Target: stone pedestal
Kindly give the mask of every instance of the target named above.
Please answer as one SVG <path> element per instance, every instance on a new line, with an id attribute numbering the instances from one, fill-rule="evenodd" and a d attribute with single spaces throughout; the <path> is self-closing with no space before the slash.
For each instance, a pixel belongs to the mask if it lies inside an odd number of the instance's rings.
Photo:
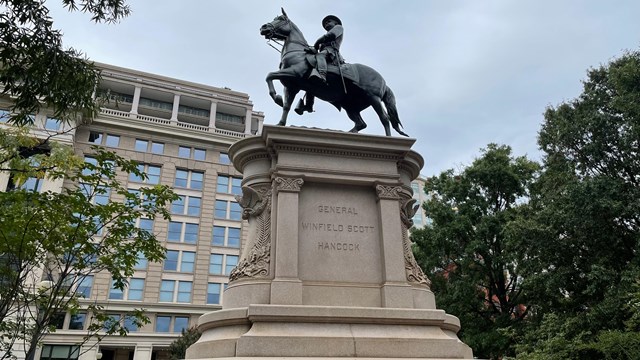
<path id="1" fill-rule="evenodd" d="M 415 262 L 407 232 L 417 205 L 413 199 L 410 182 L 418 176 L 423 164 L 423 158 L 411 149 L 415 139 L 376 136 L 303 128 L 264 126 L 262 135 L 239 140 L 228 151 L 235 167 L 243 173 L 243 194 L 239 201 L 249 225 L 249 233 L 239 264 L 231 273 L 229 285 L 224 294 L 223 309 L 203 315 L 198 322 L 203 337 L 187 351 L 187 359 L 284 357 L 297 358 L 394 358 L 461 359 L 472 358 L 472 350 L 458 339 L 459 322 L 457 318 L 437 309 L 429 281 Z"/>

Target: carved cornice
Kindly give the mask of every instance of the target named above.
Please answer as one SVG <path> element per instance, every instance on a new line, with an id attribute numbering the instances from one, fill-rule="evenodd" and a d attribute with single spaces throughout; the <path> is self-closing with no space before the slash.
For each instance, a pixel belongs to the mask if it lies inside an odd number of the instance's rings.
<path id="1" fill-rule="evenodd" d="M 362 158 L 375 159 L 394 160 L 398 161 L 402 158 L 397 154 L 381 153 L 366 151 L 348 150 L 323 147 L 315 147 L 295 145 L 285 145 L 279 144 L 274 146 L 275 151 L 285 151 L 326 155 Z"/>
<path id="2" fill-rule="evenodd" d="M 290 178 L 276 177 L 274 180 L 276 192 L 300 192 L 302 186 L 305 181 L 301 178 Z"/>
<path id="3" fill-rule="evenodd" d="M 244 169 L 244 166 L 251 161 L 264 159 L 268 159 L 270 157 L 268 153 L 258 153 L 256 154 L 250 155 L 243 158 L 242 159 L 239 163 L 240 169 Z"/>

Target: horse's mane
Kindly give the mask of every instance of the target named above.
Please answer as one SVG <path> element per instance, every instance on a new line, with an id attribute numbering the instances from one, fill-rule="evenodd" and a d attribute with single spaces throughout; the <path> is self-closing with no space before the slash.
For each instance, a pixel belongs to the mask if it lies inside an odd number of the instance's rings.
<path id="1" fill-rule="evenodd" d="M 296 30 L 300 35 L 301 36 L 303 41 L 308 45 L 308 43 L 305 37 L 303 32 L 300 29 L 294 22 L 289 19 L 289 22 L 292 28 Z"/>

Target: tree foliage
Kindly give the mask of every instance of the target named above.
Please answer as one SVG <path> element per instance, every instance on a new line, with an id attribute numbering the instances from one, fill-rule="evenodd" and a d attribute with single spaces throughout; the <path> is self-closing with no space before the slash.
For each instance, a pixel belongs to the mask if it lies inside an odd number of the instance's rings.
<path id="1" fill-rule="evenodd" d="M 532 254 L 531 272 L 527 280 L 537 289 L 536 318 L 532 319 L 532 331 L 520 347 L 520 359 L 546 358 L 581 359 L 640 359 L 638 313 L 640 270 L 640 155 L 640 51 L 629 52 L 605 65 L 589 70 L 582 93 L 578 98 L 547 109 L 543 126 L 539 134 L 539 143 L 545 154 L 543 174 L 534 188 L 531 206 L 534 217 L 513 228 L 525 239 Z M 564 348 L 562 357 L 554 354 L 559 348 Z M 542 335 L 554 328 L 555 334 Z"/>
<path id="2" fill-rule="evenodd" d="M 511 158 L 507 148 L 490 145 L 476 161 L 457 175 L 451 170 L 429 180 L 425 190 L 433 192 L 435 198 L 424 205 L 433 220 L 433 227 L 415 231 L 416 253 L 425 269 L 432 269 L 433 287 L 439 306 L 461 318 L 463 339 L 472 347 L 476 356 L 496 358 L 512 356 L 523 360 L 554 359 L 640 359 L 640 180 L 640 51 L 627 52 L 605 65 L 589 70 L 582 94 L 577 98 L 546 110 L 544 122 L 539 134 L 539 143 L 544 155 L 541 169 L 522 158 Z"/>
<path id="3" fill-rule="evenodd" d="M 99 71 L 75 49 L 64 49 L 62 43 L 62 33 L 53 27 L 53 20 L 50 16 L 44 0 L 0 0 L 0 7 L 4 8 L 0 15 L 0 87 L 3 95 L 11 95 L 13 99 L 11 122 L 20 125 L 29 125 L 34 122 L 31 116 L 44 107 L 53 112 L 53 117 L 66 121 L 76 118 L 80 114 L 91 119 L 99 108 L 92 96 L 100 78 Z M 94 22 L 114 22 L 128 15 L 130 11 L 124 0 L 62 0 L 64 6 L 70 10 L 78 10 L 90 13 Z"/>
<path id="4" fill-rule="evenodd" d="M 169 351 L 169 356 L 170 360 L 178 360 L 185 359 L 186 350 L 200 338 L 201 334 L 196 327 L 194 327 L 187 329 L 183 329 L 179 338 L 175 340 L 170 344 Z"/>
<path id="5" fill-rule="evenodd" d="M 136 226 L 136 220 L 142 217 L 152 219 L 159 217 L 167 219 L 171 216 L 165 207 L 177 196 L 165 185 L 139 189 L 141 193 L 131 193 L 116 178 L 118 172 L 145 177 L 134 162 L 98 147 L 93 148 L 93 162 L 86 162 L 74 155 L 71 148 L 51 141 L 49 151 L 42 151 L 48 144 L 31 138 L 23 129 L 12 130 L 2 129 L 0 139 L 0 155 L 11 168 L 6 168 L 16 186 L 12 191 L 0 192 L 0 297 L 0 344 L 4 354 L 3 358 L 12 356 L 12 347 L 19 342 L 23 342 L 27 351 L 27 358 L 31 358 L 43 336 L 50 332 L 53 317 L 60 313 L 68 312 L 75 313 L 88 307 L 92 318 L 88 336 L 96 335 L 107 323 L 110 333 L 127 333 L 119 324 L 111 324 L 100 306 L 86 302 L 80 287 L 87 278 L 101 272 L 109 272 L 115 287 L 121 289 L 125 287 L 141 254 L 149 261 L 159 261 L 164 258 L 164 248 L 154 235 Z M 61 192 L 38 192 L 21 189 L 20 185 L 25 179 L 44 177 L 50 180 L 66 179 Z M 138 311 L 130 314 L 135 322 L 142 323 L 148 320 Z M 119 201 L 108 201 L 109 197 Z"/>
<path id="6" fill-rule="evenodd" d="M 521 321 L 526 312 L 525 302 L 518 264 L 523 261 L 524 252 L 520 251 L 520 241 L 505 230 L 508 224 L 520 216 L 520 207 L 539 168 L 538 164 L 523 157 L 513 157 L 509 147 L 490 144 L 471 165 L 458 174 L 451 170 L 446 171 L 438 176 L 427 179 L 425 190 L 434 196 L 423 205 L 428 215 L 433 221 L 433 226 L 413 231 L 412 238 L 416 245 L 416 255 L 423 269 L 429 270 L 438 305 L 462 319 L 463 338 L 474 350 L 477 357 L 498 357 L 508 353 L 510 338 L 507 334 L 509 327 Z"/>

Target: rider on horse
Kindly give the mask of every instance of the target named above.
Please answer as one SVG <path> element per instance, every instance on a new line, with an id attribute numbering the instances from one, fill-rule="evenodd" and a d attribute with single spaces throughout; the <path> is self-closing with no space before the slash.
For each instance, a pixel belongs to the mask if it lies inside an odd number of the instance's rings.
<path id="1" fill-rule="evenodd" d="M 326 83 L 327 65 L 327 59 L 333 65 L 339 66 L 345 62 L 339 51 L 343 38 L 343 29 L 341 20 L 337 17 L 333 15 L 328 15 L 322 21 L 322 26 L 328 32 L 316 40 L 314 47 L 317 53 L 316 57 L 317 65 L 317 69 L 313 69 L 309 78 L 318 78 Z M 314 96 L 306 93 L 306 106 L 303 99 L 301 99 L 294 110 L 297 114 L 302 115 L 304 111 L 313 112 Z"/>

